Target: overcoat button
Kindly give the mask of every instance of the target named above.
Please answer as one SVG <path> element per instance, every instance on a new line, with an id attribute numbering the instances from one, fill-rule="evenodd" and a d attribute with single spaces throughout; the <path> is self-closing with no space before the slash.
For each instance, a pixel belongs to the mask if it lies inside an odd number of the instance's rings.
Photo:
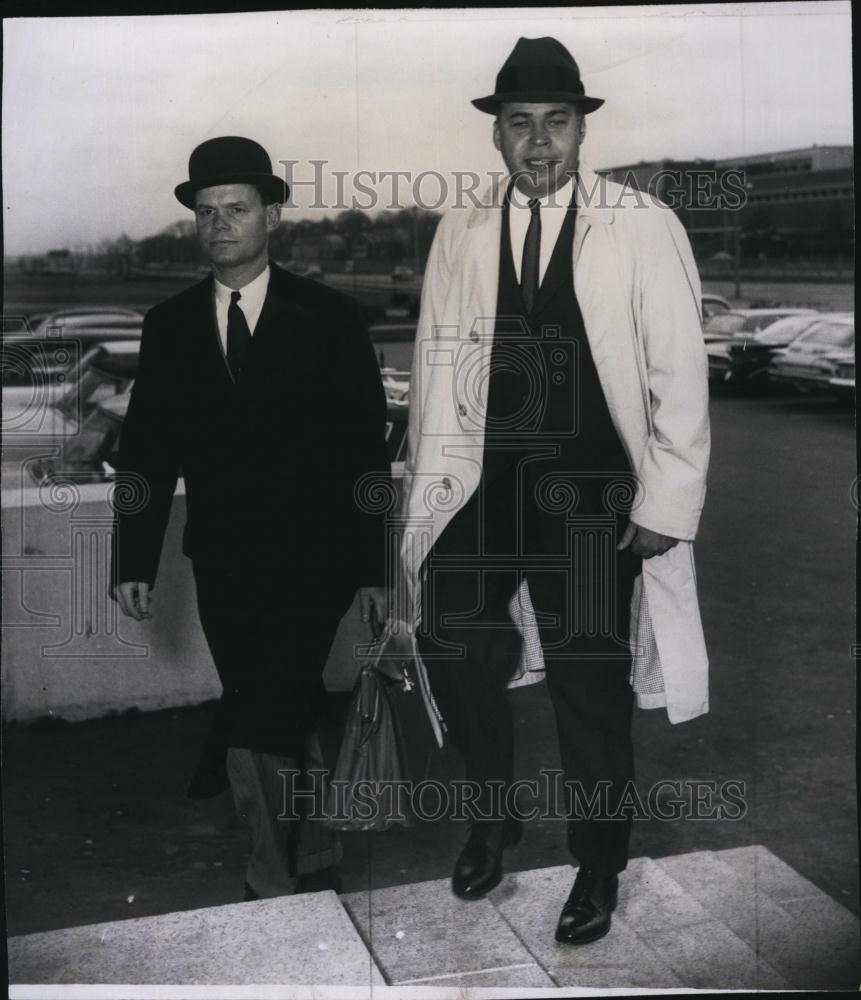
<path id="1" fill-rule="evenodd" d="M 467 414 L 467 409 L 465 405 L 459 402 L 457 408 L 459 415 L 464 416 Z"/>
<path id="2" fill-rule="evenodd" d="M 442 486 L 447 490 L 451 490 L 451 480 L 447 477 L 442 478 Z"/>
<path id="3" fill-rule="evenodd" d="M 474 330 L 470 332 L 469 337 L 472 342 L 478 342 L 479 338 L 478 332 Z"/>

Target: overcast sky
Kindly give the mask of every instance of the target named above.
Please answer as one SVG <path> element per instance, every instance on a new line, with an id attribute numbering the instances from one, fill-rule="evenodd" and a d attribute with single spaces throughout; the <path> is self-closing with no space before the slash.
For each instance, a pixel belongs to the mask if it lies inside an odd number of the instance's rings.
<path id="1" fill-rule="evenodd" d="M 139 239 L 189 214 L 174 200 L 173 187 L 187 177 L 188 154 L 196 144 L 215 135 L 242 134 L 259 140 L 274 159 L 299 160 L 293 178 L 311 179 L 310 160 L 326 160 L 327 200 L 335 195 L 331 171 L 436 171 L 450 179 L 454 171 L 499 171 L 502 162 L 491 144 L 492 118 L 473 109 L 469 99 L 492 93 L 496 74 L 519 36 L 554 35 L 576 56 L 588 93 L 605 98 L 605 106 L 589 117 L 584 159 L 594 168 L 658 158 L 721 157 L 821 144 L 851 144 L 851 20 L 848 2 L 670 6 L 424 11 L 331 11 L 135 17 L 17 19 L 4 21 L 3 118 L 3 185 L 6 254 L 31 253 L 127 234 Z M 284 211 L 285 219 L 325 214 L 309 210 L 311 190 L 296 188 L 296 207 Z M 427 183 L 422 196 L 432 202 L 438 189 Z"/>

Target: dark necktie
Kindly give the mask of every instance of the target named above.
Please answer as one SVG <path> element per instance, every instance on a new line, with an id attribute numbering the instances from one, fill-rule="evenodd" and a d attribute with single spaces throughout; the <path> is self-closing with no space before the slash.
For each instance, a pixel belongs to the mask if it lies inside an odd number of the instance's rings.
<path id="1" fill-rule="evenodd" d="M 531 215 L 525 238 L 521 267 L 521 289 L 527 313 L 531 313 L 539 288 L 539 272 L 541 234 L 540 205 L 539 200 L 534 198 L 529 200 L 528 205 Z"/>
<path id="2" fill-rule="evenodd" d="M 228 364 L 235 378 L 239 377 L 247 364 L 250 351 L 252 336 L 244 314 L 238 303 L 242 293 L 238 291 L 232 291 L 227 318 L 227 358 Z"/>

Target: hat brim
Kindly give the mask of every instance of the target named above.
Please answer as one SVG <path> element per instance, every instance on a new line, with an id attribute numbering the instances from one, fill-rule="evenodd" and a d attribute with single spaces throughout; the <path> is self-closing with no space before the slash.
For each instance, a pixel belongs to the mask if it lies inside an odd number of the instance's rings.
<path id="1" fill-rule="evenodd" d="M 235 172 L 203 178 L 193 182 L 187 181 L 180 184 L 175 188 L 175 195 L 181 204 L 190 209 L 195 209 L 195 195 L 197 191 L 210 187 L 229 184 L 246 183 L 260 187 L 266 200 L 278 203 L 283 203 L 287 201 L 289 194 L 289 186 L 283 179 L 271 174 L 257 174 L 245 172 Z"/>
<path id="2" fill-rule="evenodd" d="M 497 115 L 500 107 L 504 103 L 541 103 L 560 102 L 578 104 L 585 115 L 596 110 L 604 104 L 604 100 L 574 93 L 559 91 L 527 91 L 496 94 L 472 100 L 471 103 L 479 110 L 485 113 Z"/>

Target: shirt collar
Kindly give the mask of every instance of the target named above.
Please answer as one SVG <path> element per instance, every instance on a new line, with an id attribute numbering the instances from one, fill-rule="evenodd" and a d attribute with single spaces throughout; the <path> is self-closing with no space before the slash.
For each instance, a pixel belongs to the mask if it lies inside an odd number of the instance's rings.
<path id="1" fill-rule="evenodd" d="M 240 301 L 244 304 L 246 309 L 250 309 L 257 303 L 261 304 L 265 297 L 268 286 L 270 274 L 270 267 L 268 263 L 266 268 L 253 280 L 238 290 L 241 295 Z M 233 289 L 225 285 L 213 276 L 216 302 L 229 304 L 230 299 Z"/>
<path id="2" fill-rule="evenodd" d="M 571 203 L 573 195 L 573 182 L 570 175 L 565 184 L 554 192 L 538 199 L 541 209 L 549 208 L 567 210 Z M 512 194 L 509 198 L 509 202 L 512 207 L 520 210 L 529 211 L 528 199 L 521 191 L 512 189 Z"/>

